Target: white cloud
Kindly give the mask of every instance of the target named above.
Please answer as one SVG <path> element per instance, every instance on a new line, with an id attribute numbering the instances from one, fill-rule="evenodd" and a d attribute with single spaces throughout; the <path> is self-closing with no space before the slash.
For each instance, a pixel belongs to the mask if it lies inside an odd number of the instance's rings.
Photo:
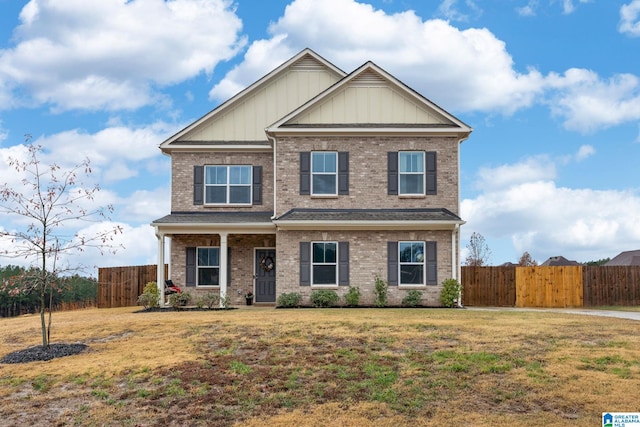
<path id="1" fill-rule="evenodd" d="M 521 16 L 535 16 L 536 14 L 536 9 L 539 3 L 535 0 L 530 0 L 527 4 L 527 5 L 520 7 L 516 8 L 516 12 Z"/>
<path id="2" fill-rule="evenodd" d="M 158 145 L 175 131 L 176 125 L 172 125 L 162 122 L 158 122 L 137 128 L 130 128 L 120 125 L 108 127 L 92 134 L 80 129 L 75 129 L 37 138 L 32 143 L 45 147 L 46 152 L 42 159 L 45 163 L 57 162 L 62 166 L 69 166 L 77 164 L 87 158 L 91 161 L 91 165 L 100 173 L 102 180 L 113 182 L 126 179 L 138 175 L 140 169 L 144 167 L 145 162 L 151 161 L 160 155 Z"/>
<path id="3" fill-rule="evenodd" d="M 619 31 L 633 37 L 640 37 L 640 0 L 632 0 L 631 2 L 620 7 L 620 18 Z"/>
<path id="4" fill-rule="evenodd" d="M 568 70 L 562 75 L 552 74 L 547 79 L 547 85 L 556 91 L 550 98 L 549 105 L 553 114 L 564 119 L 564 128 L 585 133 L 631 121 L 640 120 L 640 80 L 637 76 L 630 74 L 617 74 L 607 80 L 603 80 L 594 71 L 573 68 Z"/>
<path id="5" fill-rule="evenodd" d="M 528 158 L 519 163 L 502 165 L 495 167 L 484 167 L 479 170 L 478 175 L 478 179 L 475 185 L 476 187 L 485 191 L 497 189 L 504 189 L 530 182 L 549 181 L 555 179 L 556 175 L 556 168 L 554 163 L 546 156 L 533 157 Z"/>
<path id="6" fill-rule="evenodd" d="M 576 155 L 576 160 L 578 161 L 582 161 L 589 157 L 590 157 L 595 154 L 596 151 L 594 147 L 590 145 L 582 145 L 579 149 Z"/>
<path id="7" fill-rule="evenodd" d="M 640 230 L 636 225 L 640 219 L 640 195 L 631 190 L 609 190 L 601 191 L 558 187 L 548 166 L 538 159 L 530 159 L 515 165 L 507 165 L 491 170 L 484 170 L 479 177 L 480 182 L 486 182 L 488 177 L 493 177 L 494 181 L 513 184 L 490 186 L 476 198 L 463 200 L 461 204 L 461 217 L 467 221 L 464 230 L 480 232 L 489 242 L 510 239 L 514 258 L 525 251 L 529 252 L 537 259 L 543 260 L 553 255 L 563 255 L 571 259 L 586 260 L 614 256 L 621 251 L 637 248 L 640 237 Z M 589 148 L 580 148 L 579 152 L 590 152 Z M 530 180 L 522 179 L 530 175 Z M 619 206 L 626 206 L 622 211 Z M 537 172 L 536 165 L 540 168 Z"/>
<path id="8" fill-rule="evenodd" d="M 496 38 L 489 30 L 474 28 L 459 30 L 445 21 L 436 19 L 424 21 L 412 11 L 389 14 L 370 5 L 348 0 L 296 0 L 287 6 L 284 15 L 269 27 L 271 38 L 251 43 L 243 62 L 226 75 L 224 79 L 212 89 L 210 96 L 219 100 L 230 97 L 303 48 L 310 47 L 341 68 L 350 71 L 371 59 L 412 87 L 447 109 L 455 111 L 494 111 L 509 114 L 520 108 L 530 106 L 540 93 L 544 79 L 540 73 L 532 69 L 524 73 L 517 72 L 504 42 Z"/>
<path id="9" fill-rule="evenodd" d="M 473 0 L 466 0 L 464 5 L 469 10 L 469 14 L 462 11 L 462 7 L 458 4 L 458 0 L 443 0 L 438 9 L 439 13 L 445 17 L 446 19 L 451 21 L 468 22 L 470 19 L 475 18 L 482 14 L 482 11 Z M 470 16 L 471 13 L 474 16 Z"/>
<path id="10" fill-rule="evenodd" d="M 562 0 L 563 12 L 565 14 L 569 14 L 573 13 L 576 9 L 576 7 L 573 3 L 573 0 Z M 579 0 L 579 3 L 587 3 L 591 2 L 591 0 Z"/>
<path id="11" fill-rule="evenodd" d="M 30 94 L 32 103 L 52 105 L 56 110 L 81 109 L 133 109 L 152 103 L 167 102 L 154 91 L 156 87 L 178 83 L 203 72 L 210 74 L 218 63 L 232 58 L 246 42 L 240 35 L 241 22 L 234 12 L 234 5 L 228 0 L 198 0 L 148 1 L 144 0 L 91 2 L 74 0 L 31 0 L 20 13 L 21 25 L 14 30 L 15 47 L 0 51 L 0 100 L 7 99 L 6 108 L 16 104 L 17 88 Z"/>

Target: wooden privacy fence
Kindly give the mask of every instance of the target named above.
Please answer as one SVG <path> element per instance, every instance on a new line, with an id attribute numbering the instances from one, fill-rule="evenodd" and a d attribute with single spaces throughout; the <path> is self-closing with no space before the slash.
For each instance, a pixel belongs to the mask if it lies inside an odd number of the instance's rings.
<path id="1" fill-rule="evenodd" d="M 595 266 L 567 266 L 547 267 L 537 266 L 535 267 L 462 267 L 463 305 L 474 306 L 502 306 L 563 308 L 570 307 L 620 305 L 640 305 L 640 266 L 617 266 L 613 267 Z"/>
<path id="2" fill-rule="evenodd" d="M 156 281 L 157 277 L 157 265 L 146 265 L 142 266 L 115 267 L 103 268 L 99 268 L 98 277 L 98 308 L 109 308 L 133 306 L 137 305 L 137 298 L 143 291 L 145 284 L 151 281 Z M 165 264 L 165 277 L 167 277 L 168 266 Z"/>

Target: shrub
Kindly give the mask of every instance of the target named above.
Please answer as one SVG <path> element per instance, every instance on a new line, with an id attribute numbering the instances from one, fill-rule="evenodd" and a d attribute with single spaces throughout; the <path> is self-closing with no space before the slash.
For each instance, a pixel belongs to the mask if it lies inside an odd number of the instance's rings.
<path id="1" fill-rule="evenodd" d="M 388 287 L 387 283 L 381 278 L 376 274 L 375 281 L 375 286 L 374 291 L 376 296 L 375 297 L 374 304 L 378 307 L 383 307 L 387 305 L 387 298 Z"/>
<path id="2" fill-rule="evenodd" d="M 310 297 L 311 302 L 314 307 L 331 307 L 335 305 L 339 300 L 338 294 L 334 291 L 325 289 L 326 290 L 317 290 L 313 292 Z"/>
<path id="3" fill-rule="evenodd" d="M 301 300 L 302 300 L 302 296 L 298 293 L 283 293 L 278 296 L 277 301 L 277 306 L 280 307 L 290 308 L 293 307 L 298 307 Z"/>
<path id="4" fill-rule="evenodd" d="M 170 295 L 169 298 L 169 303 L 174 309 L 178 309 L 181 307 L 185 306 L 191 299 L 191 294 L 187 292 L 184 292 L 180 293 L 175 293 Z"/>
<path id="5" fill-rule="evenodd" d="M 225 309 L 229 308 L 230 302 L 231 304 L 231 299 L 229 295 L 225 295 L 224 297 L 220 299 L 220 304 L 221 308 Z"/>
<path id="6" fill-rule="evenodd" d="M 219 305 L 220 300 L 218 295 L 213 293 L 208 293 L 204 295 L 197 298 L 195 303 L 198 308 L 202 308 L 206 306 L 209 310 Z"/>
<path id="7" fill-rule="evenodd" d="M 146 284 L 141 295 L 139 295 L 137 302 L 142 305 L 145 309 L 158 308 L 160 295 L 159 291 L 157 287 L 157 282 L 151 281 Z"/>
<path id="8" fill-rule="evenodd" d="M 413 289 L 408 291 L 406 296 L 403 298 L 402 302 L 402 306 L 410 307 L 414 307 L 422 305 L 421 304 L 422 294 L 423 293 L 417 290 Z"/>
<path id="9" fill-rule="evenodd" d="M 461 284 L 456 280 L 451 278 L 444 281 L 440 296 L 440 300 L 444 307 L 454 307 L 458 299 L 461 295 L 461 291 L 462 289 Z"/>
<path id="10" fill-rule="evenodd" d="M 358 306 L 359 302 L 360 294 L 361 296 L 360 291 L 358 287 L 349 287 L 349 288 L 348 292 L 344 295 L 345 302 L 347 306 Z"/>

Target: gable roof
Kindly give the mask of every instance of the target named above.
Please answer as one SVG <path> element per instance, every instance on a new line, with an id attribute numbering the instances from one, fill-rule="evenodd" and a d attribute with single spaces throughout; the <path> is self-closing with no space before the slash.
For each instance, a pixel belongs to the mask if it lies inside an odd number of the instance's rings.
<path id="1" fill-rule="evenodd" d="M 469 126 L 397 79 L 375 64 L 369 61 L 328 89 L 268 127 L 267 132 L 271 134 L 315 132 L 336 132 L 345 133 L 366 132 L 387 133 L 424 133 L 446 135 L 456 134 L 461 140 L 466 139 L 473 129 Z"/>
<path id="2" fill-rule="evenodd" d="M 608 262 L 603 265 L 605 266 L 619 266 L 636 265 L 640 266 L 640 250 L 634 250 L 630 251 L 624 251 L 619 254 Z"/>
<path id="3" fill-rule="evenodd" d="M 186 149 L 200 149 L 204 146 L 211 145 L 219 149 L 242 149 L 261 150 L 265 149 L 263 142 L 267 140 L 264 129 L 271 123 L 316 95 L 345 76 L 347 74 L 309 48 L 303 50 L 258 80 L 191 124 L 170 137 L 159 145 L 164 154 L 175 148 Z M 308 84 L 294 94 L 287 90 L 293 74 Z"/>

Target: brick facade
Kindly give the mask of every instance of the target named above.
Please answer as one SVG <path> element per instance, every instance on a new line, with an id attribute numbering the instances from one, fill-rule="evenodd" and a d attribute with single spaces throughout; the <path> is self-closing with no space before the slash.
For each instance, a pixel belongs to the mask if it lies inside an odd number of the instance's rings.
<path id="1" fill-rule="evenodd" d="M 293 208 L 341 208 L 345 209 L 388 208 L 445 208 L 458 215 L 458 141 L 454 138 L 361 136 L 363 137 L 287 137 L 278 139 L 277 148 L 277 183 L 278 189 L 277 214 L 281 215 Z M 299 196 L 299 155 L 300 151 L 349 151 L 349 195 L 330 197 Z M 387 194 L 387 155 L 388 151 L 437 151 L 437 195 L 416 197 L 391 196 Z"/>

